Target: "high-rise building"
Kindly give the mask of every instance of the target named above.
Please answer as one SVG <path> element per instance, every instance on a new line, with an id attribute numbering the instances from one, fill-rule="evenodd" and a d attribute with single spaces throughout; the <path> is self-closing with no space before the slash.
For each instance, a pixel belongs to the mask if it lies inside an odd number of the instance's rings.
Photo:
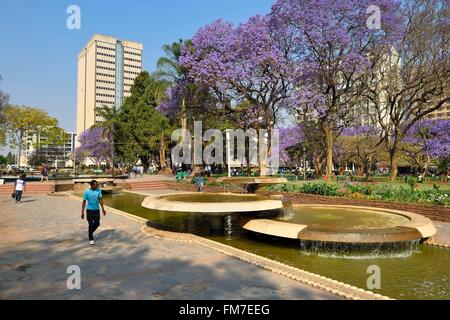
<path id="1" fill-rule="evenodd" d="M 104 107 L 113 107 L 120 108 L 125 98 L 131 95 L 130 89 L 135 79 L 142 71 L 142 57 L 143 45 L 140 43 L 122 40 L 118 40 L 115 38 L 96 34 L 81 51 L 78 56 L 77 123 L 77 134 L 80 135 L 80 133 L 88 129 L 97 123 L 101 123 L 103 120 L 98 110 Z"/>

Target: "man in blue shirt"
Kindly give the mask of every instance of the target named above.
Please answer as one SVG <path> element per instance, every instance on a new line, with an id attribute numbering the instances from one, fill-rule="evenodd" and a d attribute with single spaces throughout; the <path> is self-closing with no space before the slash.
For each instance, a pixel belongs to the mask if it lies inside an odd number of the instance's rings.
<path id="1" fill-rule="evenodd" d="M 93 180 L 90 183 L 91 188 L 86 190 L 83 196 L 82 208 L 81 219 L 84 219 L 85 213 L 84 215 L 85 208 L 87 213 L 86 217 L 89 225 L 88 230 L 89 242 L 91 246 L 95 244 L 93 236 L 93 233 L 97 230 L 100 225 L 100 209 L 99 205 L 101 206 L 104 217 L 106 214 L 104 207 L 101 190 L 98 187 L 97 181 Z"/>

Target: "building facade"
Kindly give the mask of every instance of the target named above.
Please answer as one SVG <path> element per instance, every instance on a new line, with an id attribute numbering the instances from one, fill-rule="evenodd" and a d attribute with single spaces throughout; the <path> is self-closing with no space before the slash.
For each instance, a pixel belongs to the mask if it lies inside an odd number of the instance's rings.
<path id="1" fill-rule="evenodd" d="M 111 108 L 115 107 L 120 108 L 125 98 L 131 95 L 131 88 L 135 79 L 142 71 L 142 57 L 143 45 L 136 42 L 121 40 L 112 37 L 95 34 L 78 56 L 77 109 L 77 135 L 103 120 L 98 110 L 105 107 Z"/>
<path id="2" fill-rule="evenodd" d="M 66 137 L 62 143 L 58 144 L 49 143 L 47 136 L 38 132 L 32 132 L 26 131 L 23 137 L 22 143 L 23 147 L 20 161 L 20 165 L 23 166 L 30 165 L 30 161 L 31 157 L 38 153 L 39 157 L 45 158 L 48 162 L 61 161 L 67 162 L 66 161 L 70 160 L 71 155 L 75 150 L 77 133 L 66 132 Z"/>
<path id="3" fill-rule="evenodd" d="M 449 120 L 450 118 L 450 104 L 448 103 L 442 106 L 437 110 L 431 113 L 426 117 L 427 119 L 440 120 Z"/>

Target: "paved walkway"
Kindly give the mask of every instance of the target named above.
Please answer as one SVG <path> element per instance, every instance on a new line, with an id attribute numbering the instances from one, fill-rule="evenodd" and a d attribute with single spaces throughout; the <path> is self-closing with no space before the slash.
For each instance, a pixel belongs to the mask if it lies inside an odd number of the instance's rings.
<path id="1" fill-rule="evenodd" d="M 198 245 L 182 243 L 148 237 L 140 231 L 140 224 L 127 218 L 110 213 L 104 219 L 96 237 L 97 243 L 95 247 L 89 247 L 87 240 L 87 229 L 86 222 L 80 220 L 80 202 L 63 197 L 35 196 L 25 196 L 22 204 L 17 205 L 7 197 L 0 197 L 0 299 L 337 299 L 335 296 L 216 252 Z M 81 269 L 81 290 L 67 290 L 66 285 L 66 268 L 71 265 L 78 265 Z"/>
<path id="2" fill-rule="evenodd" d="M 433 221 L 434 224 L 437 230 L 437 232 L 436 236 L 432 237 L 438 242 L 445 243 L 450 243 L 450 223 L 443 222 L 437 221 Z"/>

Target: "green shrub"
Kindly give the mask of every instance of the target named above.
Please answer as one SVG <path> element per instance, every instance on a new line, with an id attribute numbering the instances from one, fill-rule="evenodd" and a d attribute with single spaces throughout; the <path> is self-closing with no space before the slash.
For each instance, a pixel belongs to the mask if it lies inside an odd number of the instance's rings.
<path id="1" fill-rule="evenodd" d="M 377 185 L 372 183 L 358 184 L 353 185 L 348 183 L 340 186 L 336 183 L 318 182 L 320 183 L 306 183 L 302 184 L 296 183 L 290 183 L 271 186 L 266 188 L 268 191 L 277 192 L 285 192 L 311 194 L 329 196 L 345 196 L 357 199 L 368 199 L 388 201 L 442 205 L 450 205 L 450 196 L 449 192 L 444 192 L 440 190 L 438 186 L 434 186 L 432 190 L 418 190 L 415 182 L 412 186 L 405 187 L 401 186 L 397 188 L 391 185 Z"/>
<path id="2" fill-rule="evenodd" d="M 330 196 L 338 196 L 339 185 L 335 183 L 329 183 L 322 182 L 318 183 L 305 183 L 301 186 L 299 191 L 302 193 L 309 194 L 319 195 Z"/>
<path id="3" fill-rule="evenodd" d="M 348 183 L 346 183 L 345 186 L 346 189 L 350 190 L 351 193 L 356 193 L 363 194 L 369 196 L 371 195 L 374 190 L 374 183 L 354 184 L 353 185 Z"/>

